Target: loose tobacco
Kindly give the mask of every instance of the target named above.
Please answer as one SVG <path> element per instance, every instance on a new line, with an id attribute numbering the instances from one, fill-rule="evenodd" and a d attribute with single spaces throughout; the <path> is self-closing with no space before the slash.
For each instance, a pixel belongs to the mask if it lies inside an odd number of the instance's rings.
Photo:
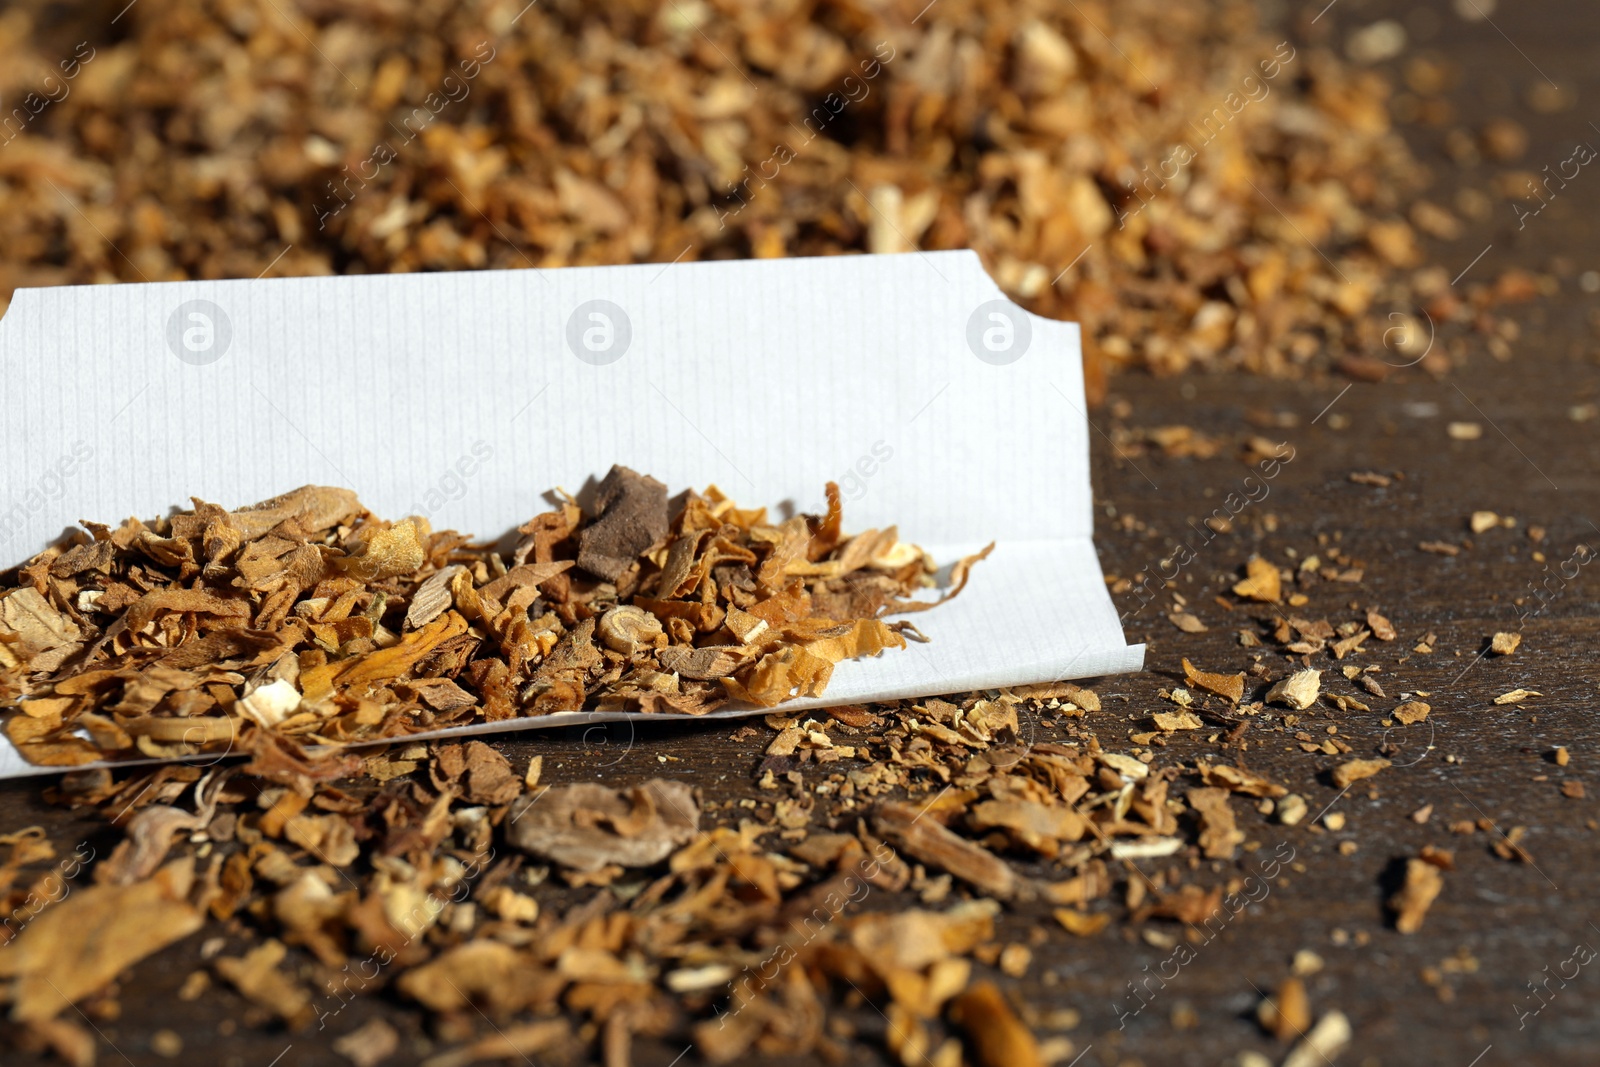
<path id="1" fill-rule="evenodd" d="M 310 486 L 235 512 L 196 499 L 194 508 L 151 523 L 95 524 L 17 567 L 0 596 L 0 704 L 19 707 L 4 728 L 25 757 L 40 765 L 75 766 L 110 757 L 176 758 L 230 750 L 299 763 L 307 747 L 378 741 L 463 725 L 585 709 L 700 715 L 733 701 L 761 707 L 824 692 L 836 663 L 904 646 L 915 627 L 884 618 L 935 606 L 912 595 L 933 585 L 933 560 L 890 528 L 845 536 L 838 487 L 828 485 L 828 512 L 770 522 L 764 509 L 741 510 L 714 488 L 671 501 L 662 482 L 613 466 L 588 513 L 569 497 L 523 525 L 509 554 L 418 518 L 389 523 L 370 514 L 350 490 Z M 946 600 L 964 587 L 968 566 L 988 552 L 957 562 Z"/>

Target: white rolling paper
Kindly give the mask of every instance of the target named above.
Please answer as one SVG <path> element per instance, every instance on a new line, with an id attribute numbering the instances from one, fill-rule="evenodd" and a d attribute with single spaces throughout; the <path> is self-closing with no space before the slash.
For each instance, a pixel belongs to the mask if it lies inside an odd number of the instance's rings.
<path id="1" fill-rule="evenodd" d="M 410 275 L 169 283 L 19 290 L 0 324 L 0 428 L 7 462 L 0 466 L 0 568 L 22 561 L 77 521 L 158 516 L 197 497 L 233 508 L 309 483 L 349 486 L 381 517 L 425 514 L 433 524 L 494 538 L 549 506 L 543 495 L 558 485 L 575 492 L 618 462 L 662 480 L 674 491 L 715 483 L 742 505 L 821 511 L 825 481 L 844 487 L 846 532 L 891 524 L 944 562 L 996 540 L 962 596 L 915 620 L 931 642 L 838 666 L 825 698 L 786 703 L 785 710 L 1137 671 L 1144 646 L 1127 646 L 1093 548 L 1088 436 L 1078 326 L 1034 317 L 1006 301 L 971 251 L 903 255 Z M 563 725 L 597 718 L 577 713 L 446 731 L 455 734 Z M 0 739 L 0 777 L 38 772 Z"/>

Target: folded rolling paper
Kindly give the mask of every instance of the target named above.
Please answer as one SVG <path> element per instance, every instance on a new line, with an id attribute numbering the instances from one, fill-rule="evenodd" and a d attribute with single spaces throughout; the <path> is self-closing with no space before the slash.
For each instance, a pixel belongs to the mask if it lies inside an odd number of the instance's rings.
<path id="1" fill-rule="evenodd" d="M 172 283 L 19 290 L 0 324 L 1 426 L 8 460 L 0 470 L 0 568 L 21 562 L 78 521 L 149 517 L 198 497 L 233 509 L 307 483 L 352 487 L 378 516 L 425 515 L 433 525 L 494 539 L 547 507 L 551 488 L 578 490 L 617 463 L 651 474 L 675 489 L 715 484 L 743 505 L 822 512 L 824 483 L 840 483 L 847 531 L 893 525 L 944 563 L 996 541 L 961 597 L 914 619 L 930 642 L 839 666 L 824 697 L 786 702 L 781 710 L 928 695 L 1139 670 L 1144 646 L 1127 646 L 1093 547 L 1088 437 L 1078 327 L 1029 315 L 1005 299 L 970 251 L 903 255 L 410 275 Z M 449 735 L 562 725 L 625 715 L 576 712 L 456 728 Z M 47 771 L 29 765 L 0 739 L 0 777 Z"/>

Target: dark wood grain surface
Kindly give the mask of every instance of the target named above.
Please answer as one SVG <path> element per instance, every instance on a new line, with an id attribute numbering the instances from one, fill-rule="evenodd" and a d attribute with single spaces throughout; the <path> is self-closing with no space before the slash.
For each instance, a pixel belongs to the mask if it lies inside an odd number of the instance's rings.
<path id="1" fill-rule="evenodd" d="M 1037 1012 L 1074 1008 L 1078 1064 L 1217 1064 L 1246 1049 L 1280 1060 L 1287 1047 L 1263 1035 L 1251 1018 L 1259 997 L 1282 980 L 1296 951 L 1311 949 L 1326 965 L 1307 980 L 1313 1011 L 1343 1010 L 1356 1034 L 1341 1064 L 1587 1064 L 1600 1062 L 1600 966 L 1586 966 L 1563 984 L 1576 945 L 1599 946 L 1600 734 L 1597 730 L 1600 567 L 1560 567 L 1583 543 L 1600 550 L 1600 420 L 1573 421 L 1569 408 L 1600 400 L 1600 300 L 1579 279 L 1600 264 L 1595 238 L 1600 174 L 1584 171 L 1522 229 L 1505 201 L 1457 242 L 1430 244 L 1429 253 L 1465 286 L 1516 266 L 1557 276 L 1559 292 L 1513 311 L 1523 333 L 1504 362 L 1474 341 L 1462 367 L 1441 381 L 1407 369 L 1380 383 L 1266 381 L 1233 376 L 1113 379 L 1111 403 L 1093 415 L 1098 548 L 1108 575 L 1146 573 L 1183 541 L 1197 551 L 1170 589 L 1145 606 L 1125 593 L 1129 639 L 1148 642 L 1147 671 L 1097 683 L 1106 707 L 1092 724 L 1108 744 L 1122 741 L 1181 679 L 1180 656 L 1213 670 L 1239 670 L 1273 650 L 1241 648 L 1236 632 L 1271 620 L 1271 611 L 1217 604 L 1251 552 L 1285 563 L 1335 547 L 1364 566 L 1360 583 L 1316 585 L 1298 614 L 1341 622 L 1376 606 L 1396 624 L 1401 640 L 1368 646 L 1355 662 L 1380 665 L 1388 693 L 1426 691 L 1434 712 L 1426 724 L 1386 731 L 1377 714 L 1318 715 L 1301 726 L 1325 737 L 1329 725 L 1360 756 L 1388 747 L 1397 766 L 1341 795 L 1326 774 L 1337 758 L 1303 753 L 1292 734 L 1267 724 L 1244 731 L 1230 754 L 1346 818 L 1343 830 L 1281 826 L 1236 800 L 1249 843 L 1238 862 L 1214 865 L 1213 883 L 1294 851 L 1267 897 L 1232 919 L 1142 1007 L 1130 991 L 1171 954 L 1120 923 L 1094 939 L 1067 937 L 1041 908 L 1018 907 L 1002 917 L 1002 936 L 1037 946 L 1028 977 L 999 981 Z M 1501 5 L 1489 22 L 1464 23 L 1445 2 L 1406 4 L 1337 0 L 1313 26 L 1316 3 L 1295 21 L 1300 33 L 1339 41 L 1353 28 L 1393 15 L 1412 29 L 1412 48 L 1450 59 L 1462 69 L 1451 123 L 1402 129 L 1436 177 L 1432 197 L 1448 204 L 1460 184 L 1485 187 L 1490 167 L 1459 169 L 1441 151 L 1446 129 L 1509 114 L 1532 131 L 1526 170 L 1565 160 L 1578 141 L 1600 144 L 1599 24 L 1588 2 Z M 395 1064 L 415 1063 L 433 1047 L 421 1016 L 397 1000 L 364 997 L 305 1032 L 289 1034 L 253 1019 L 241 998 L 217 988 L 189 1003 L 175 997 L 209 937 L 243 944 L 239 931 L 215 925 L 134 968 L 121 984 L 121 1017 L 99 1023 L 101 1064 L 169 1064 L 150 1047 L 154 1032 L 171 1028 L 185 1039 L 180 1061 L 246 1067 L 343 1064 L 330 1041 L 379 1014 L 404 1035 Z M 767 738 L 737 741 L 726 723 L 522 734 L 499 745 L 515 761 L 542 752 L 548 781 L 633 781 L 665 773 L 686 777 L 717 801 L 755 795 L 754 772 Z M 1419 934 L 1396 933 L 1384 909 L 1400 860 L 1429 845 L 1454 850 L 1456 866 Z M 1205 541 L 1198 525 L 1248 475 L 1239 444 L 1252 433 L 1290 444 L 1295 457 L 1229 532 Z M 41 803 L 38 780 L 0 784 L 0 831 L 41 823 L 57 841 L 107 841 L 102 830 Z M 1123 455 L 1109 440 L 1120 430 L 1178 424 L 1228 442 L 1212 460 Z M 1578 91 L 1577 107 L 1552 116 L 1523 106 L 1525 89 L 1547 76 Z M 1176 590 L 1210 631 L 1182 634 L 1164 616 Z M 1481 508 L 1516 517 L 1517 527 L 1470 535 L 1467 516 Z M 1171 741 L 1165 762 L 1216 753 L 1205 733 Z M 1515 656 L 1479 658 L 1491 633 L 1520 630 L 1524 641 Z M 1490 846 L 1517 826 L 1532 863 L 1502 860 Z M 640 1047 L 640 1063 L 677 1063 L 681 1045 Z M 1495 707 L 1491 698 L 1519 686 L 1543 694 L 1519 706 Z M 1349 481 L 1352 470 L 1404 475 L 1384 489 Z M 865 1008 L 849 1017 L 864 1036 L 882 1032 L 883 1019 Z M 1420 541 L 1472 542 L 1449 558 L 1417 550 Z M 1479 440 L 1451 440 L 1450 421 L 1481 423 Z M 1458 837 L 1447 825 L 1481 818 L 1495 829 Z M 1558 786 L 1570 778 L 1588 786 L 1586 799 L 1564 798 Z M 1427 632 L 1437 635 L 1431 655 L 1410 651 Z M 911 902 L 878 895 L 867 906 L 893 909 Z M 1572 753 L 1566 768 L 1551 762 L 1556 745 Z M 1427 804 L 1434 813 L 1421 825 L 1409 816 Z M 45 1062 L 7 1051 L 7 1064 Z M 1537 546 L 1526 535 L 1532 524 L 1547 530 Z M 1360 695 L 1331 674 L 1329 688 Z"/>

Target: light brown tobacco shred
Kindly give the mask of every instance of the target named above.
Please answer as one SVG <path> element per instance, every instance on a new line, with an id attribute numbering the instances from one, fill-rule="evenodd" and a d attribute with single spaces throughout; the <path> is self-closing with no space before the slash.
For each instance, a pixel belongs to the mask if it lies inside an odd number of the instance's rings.
<path id="1" fill-rule="evenodd" d="M 49 1020 L 68 1010 L 73 1003 L 106 985 L 128 966 L 201 928 L 202 911 L 186 901 L 195 879 L 193 858 L 174 861 L 150 878 L 124 886 L 98 885 L 79 889 L 31 921 L 20 936 L 0 954 L 0 999 L 11 1001 L 11 1018 L 23 1022 Z"/>
<path id="2" fill-rule="evenodd" d="M 981 1067 L 1043 1067 L 1045 1062 L 1034 1037 L 1018 1019 L 996 986 L 988 981 L 974 985 L 958 997 L 951 1009 L 952 1019 L 968 1033 L 975 1050 L 977 1064 Z"/>
<path id="3" fill-rule="evenodd" d="M 1216 786 L 1248 796 L 1272 798 L 1284 796 L 1287 792 L 1285 788 L 1249 771 L 1226 765 L 1202 765 L 1200 769 L 1204 781 L 1209 785 Z"/>
<path id="4" fill-rule="evenodd" d="M 1357 781 L 1372 777 L 1392 764 L 1388 759 L 1355 759 L 1344 762 L 1332 770 L 1332 783 L 1341 789 Z"/>
<path id="5" fill-rule="evenodd" d="M 1262 602 L 1279 602 L 1281 594 L 1281 579 L 1278 569 L 1271 563 L 1258 557 L 1251 557 L 1246 566 L 1247 577 L 1234 585 L 1233 590 L 1237 595 Z"/>
<path id="6" fill-rule="evenodd" d="M 569 501 L 519 527 L 522 537 L 508 556 L 413 518 L 391 524 L 369 514 L 348 490 L 308 487 L 233 513 L 207 503 L 150 524 L 97 525 L 27 561 L 0 594 L 0 704 L 17 704 L 5 728 L 25 758 L 65 767 L 116 756 L 174 757 L 232 750 L 292 763 L 303 746 L 377 740 L 472 723 L 583 709 L 702 714 L 733 700 L 764 707 L 825 691 L 836 663 L 904 647 L 903 626 L 883 617 L 935 606 L 911 596 L 932 583 L 933 562 L 889 528 L 844 537 L 838 486 L 828 485 L 829 513 L 768 522 L 764 510 L 740 510 L 715 490 L 689 495 L 669 522 L 666 486 L 617 466 L 600 485 L 592 515 Z M 462 766 L 464 794 L 483 803 L 518 788 L 512 774 L 490 763 Z M 956 563 L 945 599 L 958 594 L 986 551 Z M 480 761 L 488 750 L 474 742 L 464 751 Z"/>
<path id="7" fill-rule="evenodd" d="M 1378 613 L 1375 609 L 1370 609 L 1366 616 L 1368 625 L 1378 640 L 1386 642 L 1395 640 L 1398 636 L 1397 632 L 1387 618 Z"/>
<path id="8" fill-rule="evenodd" d="M 1313 669 L 1306 669 L 1294 673 L 1274 685 L 1269 691 L 1266 698 L 1269 703 L 1279 703 L 1302 711 L 1314 703 L 1320 690 L 1320 681 L 1321 671 Z"/>
<path id="9" fill-rule="evenodd" d="M 249 951 L 243 958 L 223 957 L 215 961 L 216 971 L 248 999 L 278 1016 L 292 1029 L 298 1029 L 310 1022 L 313 1016 L 312 993 L 279 968 L 287 953 L 286 945 L 276 940 L 269 940 Z"/>
<path id="10" fill-rule="evenodd" d="M 1226 789 L 1205 787 L 1189 790 L 1186 798 L 1191 809 L 1200 817 L 1202 829 L 1199 840 L 1200 847 L 1208 859 L 1232 859 L 1237 846 L 1245 840 L 1245 834 L 1237 827 Z"/>
<path id="11" fill-rule="evenodd" d="M 1522 634 L 1513 632 L 1496 632 L 1491 639 L 1491 651 L 1497 655 L 1508 656 L 1515 652 L 1521 643 Z"/>
<path id="12" fill-rule="evenodd" d="M 1396 707 L 1392 713 L 1395 719 L 1404 725 L 1411 725 L 1426 719 L 1431 710 L 1430 705 L 1422 701 L 1408 701 Z"/>
<path id="13" fill-rule="evenodd" d="M 1321 1017 L 1317 1022 L 1301 1039 L 1282 1062 L 1281 1067 L 1314 1067 L 1335 1062 L 1352 1038 L 1353 1030 L 1348 1018 L 1340 1011 L 1330 1011 Z"/>
<path id="14" fill-rule="evenodd" d="M 984 892 L 1002 900 L 1032 896 L 1031 890 L 1012 867 L 980 846 L 957 835 L 909 804 L 895 802 L 881 805 L 875 815 L 874 828 L 907 854 L 941 870 L 947 871 Z"/>
<path id="15" fill-rule="evenodd" d="M 1187 683 L 1224 697 L 1234 704 L 1239 703 L 1243 697 L 1245 677 L 1243 673 L 1228 675 L 1203 671 L 1194 667 L 1187 658 L 1182 658 L 1182 664 Z"/>
<path id="16" fill-rule="evenodd" d="M 1288 1041 L 1304 1034 L 1313 1025 L 1308 995 L 1304 983 L 1299 977 L 1291 976 L 1281 982 L 1274 997 L 1263 1000 L 1258 1011 L 1258 1016 L 1264 1028 L 1279 1040 Z"/>
<path id="17" fill-rule="evenodd" d="M 1440 866 L 1426 857 L 1418 858 L 1407 859 L 1403 884 L 1388 903 L 1395 914 L 1395 927 L 1402 935 L 1415 933 L 1421 928 L 1425 914 L 1443 889 L 1443 879 Z"/>

